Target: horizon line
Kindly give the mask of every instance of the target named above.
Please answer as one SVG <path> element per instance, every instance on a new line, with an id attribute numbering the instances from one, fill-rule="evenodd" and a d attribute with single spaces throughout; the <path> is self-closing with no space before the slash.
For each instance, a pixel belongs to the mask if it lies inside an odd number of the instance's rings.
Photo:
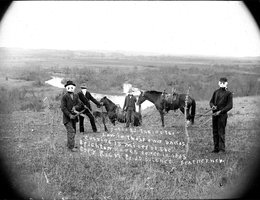
<path id="1" fill-rule="evenodd" d="M 199 58 L 197 57 L 206 58 L 224 58 L 235 59 L 256 58 L 260 59 L 260 55 L 258 56 L 222 56 L 212 55 L 192 54 L 171 54 L 152 52 L 148 52 L 125 50 L 112 50 L 92 49 L 68 49 L 48 48 L 32 48 L 18 47 L 14 47 L 0 46 L 0 48 L 12 49 L 27 50 L 37 50 L 56 51 L 61 51 L 84 52 L 88 52 L 107 53 L 117 53 L 124 54 L 124 56 L 148 56 L 146 57 L 152 56 L 171 57 L 190 57 Z M 130 55 L 125 55 L 128 54 Z"/>

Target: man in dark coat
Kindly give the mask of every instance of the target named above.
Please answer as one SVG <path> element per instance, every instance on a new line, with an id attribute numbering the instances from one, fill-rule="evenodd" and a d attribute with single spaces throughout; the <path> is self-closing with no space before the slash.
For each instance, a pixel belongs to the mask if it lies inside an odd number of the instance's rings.
<path id="1" fill-rule="evenodd" d="M 213 111 L 212 122 L 213 130 L 213 134 L 214 150 L 211 152 L 216 153 L 221 152 L 225 152 L 225 128 L 227 123 L 227 119 L 228 117 L 227 112 L 232 109 L 233 105 L 233 94 L 229 91 L 227 90 L 227 86 L 228 82 L 226 78 L 220 78 L 219 82 L 219 86 L 220 88 L 215 91 L 214 92 L 212 97 L 210 101 L 210 107 L 211 107 Z"/>
<path id="2" fill-rule="evenodd" d="M 81 90 L 78 94 L 79 98 L 83 103 L 85 105 L 86 111 L 83 113 L 86 114 L 88 116 L 92 127 L 93 132 L 97 132 L 96 124 L 95 123 L 95 119 L 92 113 L 91 105 L 90 104 L 90 100 L 98 106 L 96 107 L 100 107 L 102 105 L 89 93 L 91 92 L 87 91 L 87 86 L 83 84 L 82 86 L 81 84 Z M 79 124 L 80 132 L 84 134 L 84 117 L 80 116 L 79 117 Z"/>
<path id="3" fill-rule="evenodd" d="M 75 147 L 75 142 L 76 126 L 77 118 L 75 114 L 74 116 L 73 110 L 73 106 L 76 110 L 82 108 L 83 105 L 79 98 L 77 94 L 74 94 L 74 92 L 76 85 L 71 81 L 67 81 L 67 82 L 65 85 L 66 91 L 67 91 L 63 96 L 61 100 L 61 109 L 63 113 L 63 124 L 64 124 L 67 131 L 67 147 L 73 152 L 77 151 L 77 149 Z"/>
<path id="4" fill-rule="evenodd" d="M 134 96 L 133 95 L 133 91 L 130 87 L 128 94 L 129 93 L 125 98 L 124 107 L 123 105 L 123 110 L 127 112 L 126 115 L 126 128 L 128 128 L 131 121 L 131 125 L 133 128 L 134 124 L 134 114 L 136 110 L 135 105 L 136 101 L 136 97 Z"/>

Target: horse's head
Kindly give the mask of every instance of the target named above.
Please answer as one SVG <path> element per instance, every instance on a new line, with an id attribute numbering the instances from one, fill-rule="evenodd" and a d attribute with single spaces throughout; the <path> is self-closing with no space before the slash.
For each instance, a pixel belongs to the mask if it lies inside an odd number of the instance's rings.
<path id="1" fill-rule="evenodd" d="M 141 92 L 138 98 L 137 105 L 140 105 L 146 100 L 145 93 L 146 92 L 142 91 Z"/>
<path id="2" fill-rule="evenodd" d="M 105 95 L 104 97 L 100 99 L 100 103 L 104 105 L 107 104 L 107 97 Z"/>
<path id="3" fill-rule="evenodd" d="M 109 99 L 105 96 L 102 98 L 101 97 L 100 103 L 104 105 L 107 111 L 107 112 L 112 111 L 115 109 L 116 109 L 116 105 Z"/>

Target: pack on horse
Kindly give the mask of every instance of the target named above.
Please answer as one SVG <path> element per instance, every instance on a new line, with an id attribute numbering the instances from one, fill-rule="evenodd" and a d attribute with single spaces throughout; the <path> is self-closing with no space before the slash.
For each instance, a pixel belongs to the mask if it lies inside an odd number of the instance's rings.
<path id="1" fill-rule="evenodd" d="M 117 121 L 121 123 L 126 123 L 126 113 L 118 106 L 105 96 L 99 101 L 102 102 L 105 107 L 106 110 L 108 114 L 108 116 L 112 124 L 115 125 L 116 120 Z M 142 121 L 142 118 L 140 113 L 136 112 L 134 114 L 134 126 L 140 126 Z"/>
<path id="2" fill-rule="evenodd" d="M 153 91 L 141 91 L 141 95 L 140 93 L 137 103 L 137 105 L 143 104 L 142 103 L 146 100 L 147 100 L 153 103 L 160 114 L 162 123 L 162 127 L 164 127 L 164 111 L 168 112 L 170 110 L 175 110 L 180 109 L 182 113 L 184 113 L 185 105 L 186 94 L 177 94 L 179 93 L 168 94 L 164 92 L 155 91 L 151 90 Z M 188 95 L 187 110 L 187 120 L 191 121 L 192 125 L 194 123 L 196 104 L 195 100 L 189 96 Z M 190 110 L 191 108 L 191 112 L 189 112 Z"/>

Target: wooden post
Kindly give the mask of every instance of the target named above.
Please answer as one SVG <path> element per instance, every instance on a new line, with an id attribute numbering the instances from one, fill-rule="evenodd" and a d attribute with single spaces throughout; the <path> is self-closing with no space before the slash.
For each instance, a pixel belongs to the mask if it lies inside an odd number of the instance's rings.
<path id="1" fill-rule="evenodd" d="M 188 154 L 189 148 L 189 144 L 190 140 L 187 127 L 188 127 L 187 120 L 186 121 L 187 117 L 187 107 L 189 94 L 190 86 L 189 86 L 186 97 L 185 98 L 185 102 L 184 115 L 185 119 L 184 120 L 185 123 L 184 124 L 185 132 L 187 140 L 186 147 L 186 155 Z"/>

